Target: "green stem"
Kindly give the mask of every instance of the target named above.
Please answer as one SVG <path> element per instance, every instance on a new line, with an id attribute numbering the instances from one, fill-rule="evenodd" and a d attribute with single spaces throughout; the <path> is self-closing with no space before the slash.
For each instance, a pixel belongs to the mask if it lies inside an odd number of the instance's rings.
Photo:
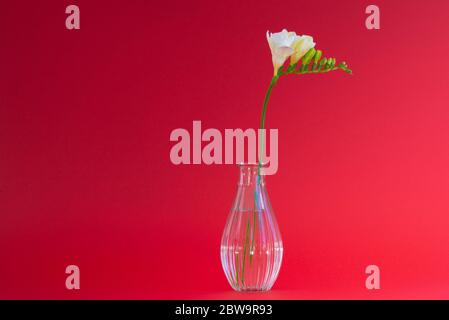
<path id="1" fill-rule="evenodd" d="M 262 110 L 262 115 L 260 125 L 260 129 L 265 129 L 265 120 L 267 107 L 270 96 L 273 88 L 279 79 L 279 75 L 275 75 L 272 79 L 265 97 Z M 248 249 L 249 242 L 249 238 L 250 220 L 248 219 L 246 230 L 245 240 L 242 261 L 242 270 L 240 276 L 242 284 L 244 286 L 244 275 L 245 267 L 246 253 Z M 253 251 L 255 234 L 256 223 L 257 213 L 258 212 L 257 205 L 257 191 L 254 192 L 255 200 L 253 215 L 253 223 L 252 238 L 250 248 L 250 266 L 252 263 L 252 256 L 251 252 Z M 259 150 L 259 156 L 258 175 L 256 183 L 256 190 L 257 190 L 257 186 L 260 182 L 262 159 L 264 152 L 264 139 L 265 134 L 263 131 L 261 137 L 261 150 Z M 237 275 L 238 278 L 238 272 Z"/>
<path id="2" fill-rule="evenodd" d="M 252 260 L 254 252 L 254 245 L 256 226 L 257 207 L 257 191 L 255 191 L 254 194 L 254 202 L 253 219 L 252 238 L 250 249 L 250 267 L 252 264 Z M 257 186 L 256 187 L 257 189 Z"/>
<path id="3" fill-rule="evenodd" d="M 275 75 L 272 79 L 265 96 L 260 123 L 260 129 L 265 129 L 265 123 L 267 107 L 272 91 L 280 76 L 291 74 L 323 73 L 340 69 L 350 74 L 353 72 L 344 62 L 336 66 L 332 66 L 328 69 L 321 69 L 321 64 L 317 69 L 313 68 L 309 70 L 303 67 L 298 71 L 296 71 L 296 67 L 290 68 L 285 72 L 282 72 L 282 66 Z M 259 150 L 258 173 L 256 184 L 256 189 L 254 193 L 255 201 L 254 205 L 253 218 L 252 238 L 250 248 L 250 265 L 251 267 L 254 248 L 254 243 L 257 213 L 259 210 L 257 206 L 257 187 L 261 182 L 261 170 L 263 158 L 265 151 L 265 133 L 263 130 L 260 137 L 261 142 Z M 241 277 L 242 285 L 244 285 L 244 280 L 245 260 L 249 239 L 248 235 L 250 226 L 250 221 L 248 217 L 244 247 L 244 251 L 242 261 L 242 266 Z M 238 281 L 238 271 L 237 273 L 237 283 Z"/>
<path id="4" fill-rule="evenodd" d="M 277 75 L 273 77 L 271 81 L 264 100 L 260 124 L 260 129 L 265 129 L 265 124 L 266 112 L 268 104 L 269 99 L 273 88 L 277 82 L 279 78 L 279 75 Z M 264 143 L 265 137 L 264 139 L 265 134 L 266 133 L 262 132 L 261 141 L 261 150 L 259 150 L 259 177 L 260 175 L 260 170 L 262 163 L 262 159 L 264 152 Z"/>
<path id="5" fill-rule="evenodd" d="M 250 223 L 250 219 L 248 218 L 247 226 L 246 228 L 245 243 L 243 255 L 242 260 L 242 268 L 241 277 L 242 285 L 244 285 L 244 279 L 245 263 L 247 248 L 247 244 L 249 240 L 249 233 Z"/>
<path id="6" fill-rule="evenodd" d="M 328 69 L 321 69 L 321 65 L 318 69 L 312 68 L 310 71 L 305 65 L 301 66 L 300 70 L 296 72 L 296 66 L 288 68 L 286 72 L 282 72 L 282 66 L 278 71 L 276 75 L 272 78 L 264 99 L 260 123 L 260 129 L 265 130 L 265 125 L 266 113 L 268 104 L 272 91 L 280 76 L 291 74 L 323 73 L 340 69 L 351 74 L 352 70 L 343 62 L 336 66 L 332 66 Z M 254 193 L 255 201 L 254 205 L 253 218 L 252 238 L 250 248 L 250 256 L 249 260 L 251 267 L 254 248 L 254 244 L 256 225 L 257 212 L 259 211 L 257 204 L 257 187 L 261 182 L 261 173 L 262 163 L 265 152 L 265 133 L 263 130 L 260 137 L 260 142 L 258 168 L 258 174 L 256 184 L 256 189 Z M 248 245 L 248 229 L 250 224 L 248 219 L 244 249 L 244 253 L 242 271 L 241 276 L 243 285 L 243 276 L 245 265 L 245 258 Z"/>
<path id="7" fill-rule="evenodd" d="M 239 263 L 238 254 L 235 254 L 235 261 L 236 277 L 236 286 L 238 286 L 239 280 Z"/>
<path id="8" fill-rule="evenodd" d="M 264 129 L 265 127 L 266 109 L 267 111 L 268 102 L 273 88 L 277 82 L 279 77 L 278 74 L 272 78 L 264 100 L 260 125 L 260 129 Z M 250 249 L 250 266 L 252 263 L 252 253 L 254 249 L 254 244 L 256 224 L 257 212 L 258 212 L 257 205 L 257 192 L 255 190 L 254 197 L 255 199 L 253 215 L 253 224 L 252 237 Z M 260 182 L 261 169 L 262 163 L 262 159 L 264 152 L 264 138 L 265 134 L 263 131 L 261 137 L 261 150 L 259 150 L 259 158 L 258 175 L 256 183 L 256 190 L 257 190 L 257 186 Z M 247 243 L 245 243 L 245 251 L 246 249 Z"/>
<path id="9" fill-rule="evenodd" d="M 347 67 L 348 66 L 343 66 L 339 65 L 328 69 L 320 69 L 322 68 L 308 70 L 300 71 L 283 72 L 278 75 L 278 76 L 293 75 L 314 74 L 325 73 L 337 70 L 341 70 L 347 73 L 352 74 L 352 70 Z"/>

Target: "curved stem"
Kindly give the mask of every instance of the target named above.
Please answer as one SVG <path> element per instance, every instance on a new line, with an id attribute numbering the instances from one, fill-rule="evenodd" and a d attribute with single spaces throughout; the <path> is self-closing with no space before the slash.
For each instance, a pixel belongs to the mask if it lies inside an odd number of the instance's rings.
<path id="1" fill-rule="evenodd" d="M 276 84 L 279 77 L 278 75 L 277 75 L 273 77 L 271 81 L 265 97 L 263 106 L 260 124 L 260 129 L 265 129 L 265 124 L 266 112 L 268 104 L 269 99 L 271 95 L 272 90 L 275 85 Z M 262 135 L 261 140 L 262 138 L 261 145 L 261 150 L 259 150 L 259 176 L 260 174 L 260 168 L 262 164 L 262 158 L 264 154 L 264 138 L 265 134 L 262 130 Z"/>
<path id="2" fill-rule="evenodd" d="M 264 149 L 265 133 L 266 132 L 262 131 L 261 140 L 261 150 L 259 150 L 259 158 L 258 173 L 256 185 L 256 189 L 254 193 L 254 198 L 255 200 L 253 214 L 253 223 L 251 244 L 249 249 L 250 255 L 249 261 L 251 267 L 252 261 L 253 251 L 255 235 L 257 212 L 262 209 L 257 207 L 257 187 L 261 181 L 260 175 L 261 177 L 262 158 L 264 154 L 265 150 Z M 273 88 L 277 82 L 279 75 L 275 75 L 271 81 L 264 100 L 260 125 L 260 129 L 264 129 L 265 127 L 266 109 L 267 111 L 268 102 Z M 244 252 L 246 252 L 246 248 L 248 244 L 245 240 Z M 242 269 L 245 268 L 243 264 Z"/>

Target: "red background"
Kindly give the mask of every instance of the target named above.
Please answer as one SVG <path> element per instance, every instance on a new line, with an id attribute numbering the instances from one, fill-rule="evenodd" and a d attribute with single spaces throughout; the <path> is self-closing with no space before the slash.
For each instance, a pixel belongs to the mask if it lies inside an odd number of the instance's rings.
<path id="1" fill-rule="evenodd" d="M 67 1 L 3 1 L 0 10 L 0 298 L 122 299 L 197 298 L 204 299 L 275 298 L 294 299 L 449 298 L 449 64 L 448 1 L 143 1 L 78 1 L 73 2 L 81 8 L 81 31 L 69 31 L 65 27 Z M 313 35 L 319 48 L 339 61 L 346 60 L 355 73 L 351 77 L 342 72 L 283 78 L 274 90 L 267 115 L 267 127 L 279 129 L 279 172 L 268 178 L 268 189 L 282 232 L 285 249 L 283 265 L 273 291 L 263 294 L 241 294 L 231 291 L 221 267 L 219 255 L 220 238 L 235 191 L 238 172 L 236 166 L 176 166 L 170 163 L 170 132 L 177 127 L 191 130 L 192 120 L 201 120 L 204 128 L 257 128 L 263 99 L 272 74 L 271 56 L 264 36 L 267 29 L 274 32 L 286 27 L 301 34 Z M 365 29 L 365 6 L 374 3 L 381 8 L 381 30 L 372 31 Z M 81 291 L 65 290 L 65 266 L 75 264 L 81 268 Z M 381 290 L 365 290 L 365 266 L 376 263 L 381 269 Z"/>

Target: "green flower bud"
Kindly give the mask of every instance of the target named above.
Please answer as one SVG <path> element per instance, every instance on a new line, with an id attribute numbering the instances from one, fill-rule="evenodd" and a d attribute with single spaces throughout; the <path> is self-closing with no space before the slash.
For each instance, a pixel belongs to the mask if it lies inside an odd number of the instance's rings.
<path id="1" fill-rule="evenodd" d="M 321 50 L 317 50 L 315 55 L 314 56 L 314 62 L 315 64 L 319 62 L 318 61 L 321 59 L 322 53 L 322 51 Z"/>
<path id="2" fill-rule="evenodd" d="M 320 61 L 319 65 L 318 69 L 319 69 L 324 65 L 326 65 L 327 61 L 327 60 L 328 59 L 324 58 Z"/>
<path id="3" fill-rule="evenodd" d="M 312 48 L 302 57 L 302 61 L 303 65 L 308 65 L 314 56 L 316 52 L 317 51 L 313 48 Z"/>

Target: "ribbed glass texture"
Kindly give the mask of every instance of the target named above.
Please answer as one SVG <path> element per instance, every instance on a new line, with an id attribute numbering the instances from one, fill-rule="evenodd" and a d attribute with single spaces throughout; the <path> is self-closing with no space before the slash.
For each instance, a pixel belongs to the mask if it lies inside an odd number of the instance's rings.
<path id="1" fill-rule="evenodd" d="M 229 282 L 233 289 L 239 291 L 265 291 L 270 290 L 277 278 L 281 266 L 283 254 L 283 246 L 279 229 L 267 192 L 265 182 L 265 177 L 261 175 L 257 164 L 243 164 L 239 166 L 240 173 L 235 200 L 228 216 L 221 242 L 221 260 L 224 271 Z"/>

